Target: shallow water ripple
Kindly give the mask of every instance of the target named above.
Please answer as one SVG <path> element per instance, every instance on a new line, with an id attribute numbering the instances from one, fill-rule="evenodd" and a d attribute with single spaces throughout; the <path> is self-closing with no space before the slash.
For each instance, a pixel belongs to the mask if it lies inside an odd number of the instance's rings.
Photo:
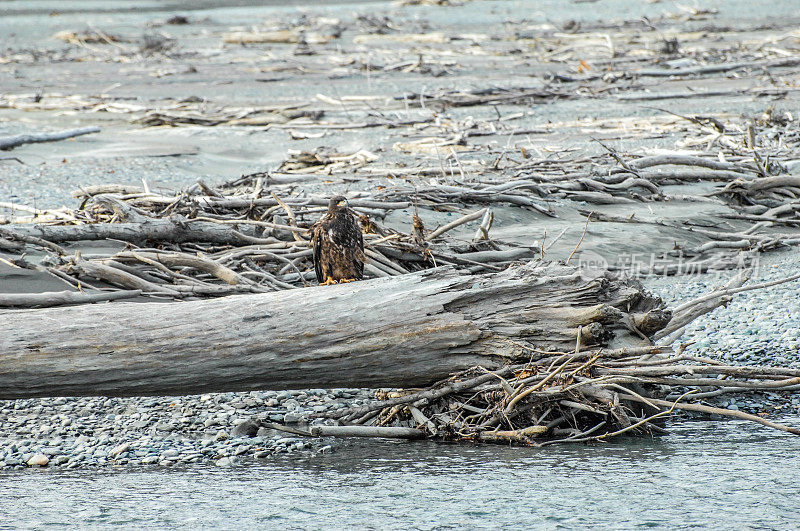
<path id="1" fill-rule="evenodd" d="M 653 440 L 629 440 L 601 446 L 548 447 L 544 449 L 462 446 L 445 444 L 356 441 L 336 453 L 314 458 L 284 458 L 233 468 L 198 466 L 164 469 L 158 467 L 107 471 L 30 470 L 0 473 L 0 529 L 55 526 L 63 527 L 222 528 L 264 527 L 337 529 L 342 527 L 427 529 L 527 527 L 552 529 L 582 527 L 629 529 L 645 527 L 715 527 L 796 528 L 800 523 L 800 505 L 795 471 L 800 470 L 800 439 L 744 423 L 685 422 L 671 427 L 674 434 Z"/>

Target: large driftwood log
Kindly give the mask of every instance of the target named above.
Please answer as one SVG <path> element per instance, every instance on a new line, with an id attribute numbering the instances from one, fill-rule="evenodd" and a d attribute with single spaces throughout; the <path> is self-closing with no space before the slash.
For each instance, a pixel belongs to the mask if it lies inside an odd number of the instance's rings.
<path id="1" fill-rule="evenodd" d="M 35 308 L 48 307 L 75 304 L 85 304 L 139 297 L 142 293 L 142 290 L 132 290 L 128 291 L 97 292 L 93 293 L 64 291 L 56 292 L 9 294 L 0 293 L 0 307 L 12 307 Z"/>
<path id="2" fill-rule="evenodd" d="M 15 225 L 5 230 L 7 237 L 20 239 L 34 237 L 53 243 L 79 241 L 117 240 L 137 244 L 141 244 L 151 241 L 174 243 L 198 242 L 220 244 L 241 244 L 254 236 L 253 227 L 245 225 L 233 227 L 210 222 L 189 220 L 178 217 L 171 217 L 162 219 L 146 219 L 139 222 L 111 223 L 99 223 L 79 225 Z"/>
<path id="3" fill-rule="evenodd" d="M 529 360 L 533 349 L 569 351 L 576 347 L 612 343 L 614 347 L 647 344 L 634 322 L 652 332 L 664 326 L 670 317 L 659 300 L 641 291 L 640 285 L 602 279 L 585 281 L 574 267 L 531 264 L 488 275 L 465 275 L 448 268 L 339 285 L 180 303 L 117 303 L 55 309 L 0 311 L 0 399 L 68 395 L 101 395 L 116 396 L 321 387 L 415 387 L 428 385 L 454 372 L 479 364 L 492 369 L 510 358 Z"/>

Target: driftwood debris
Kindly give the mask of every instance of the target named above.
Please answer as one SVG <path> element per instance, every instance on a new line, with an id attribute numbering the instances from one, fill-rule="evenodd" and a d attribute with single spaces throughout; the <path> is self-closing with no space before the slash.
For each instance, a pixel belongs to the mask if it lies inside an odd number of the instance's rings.
<path id="1" fill-rule="evenodd" d="M 683 346 L 673 351 L 669 337 L 692 320 L 727 302 L 732 294 L 797 280 L 800 273 L 779 280 L 742 287 L 747 277 L 738 274 L 726 286 L 675 308 L 675 315 L 667 326 L 655 331 L 653 336 L 669 340 L 661 345 L 614 349 L 593 347 L 584 351 L 579 341 L 573 351 L 529 348 L 527 363 L 511 363 L 499 369 L 477 366 L 422 390 L 378 392 L 374 403 L 314 415 L 348 428 L 332 436 L 366 436 L 357 428 L 415 428 L 430 438 L 541 446 L 557 443 L 604 441 L 623 434 L 664 434 L 663 421 L 677 412 L 686 411 L 749 421 L 799 436 L 800 428 L 784 425 L 758 415 L 704 404 L 702 400 L 725 394 L 764 392 L 800 393 L 800 369 L 768 366 L 730 366 L 716 360 L 683 353 Z"/>
<path id="2" fill-rule="evenodd" d="M 326 197 L 297 197 L 287 193 L 295 180 L 271 185 L 271 197 L 262 197 L 266 183 L 281 178 L 265 173 L 251 175 L 211 188 L 202 182 L 174 196 L 165 196 L 132 186 L 106 185 L 84 188 L 74 192 L 82 201 L 79 209 L 40 210 L 22 205 L 0 203 L 4 207 L 34 215 L 0 227 L 0 247 L 17 252 L 30 248 L 43 250 L 51 256 L 40 265 L 24 259 L 9 259 L 12 266 L 46 271 L 77 290 L 117 289 L 142 291 L 143 296 L 180 299 L 282 290 L 305 286 L 314 278 L 309 229 L 328 205 Z M 472 272 L 499 271 L 515 262 L 532 259 L 539 251 L 536 246 L 490 240 L 488 220 L 484 238 L 468 244 L 453 243 L 446 234 L 459 226 L 486 216 L 486 208 L 470 213 L 425 234 L 424 226 L 412 235 L 383 225 L 380 221 L 391 212 L 411 206 L 409 199 L 388 200 L 363 194 L 348 201 L 361 218 L 367 257 L 365 272 L 367 278 L 391 277 L 444 265 Z M 68 253 L 62 244 L 103 241 L 109 250 L 90 254 Z M 48 300 L 70 304 L 80 299 L 61 299 L 51 294 Z M 0 297 L 0 306 L 20 306 L 22 298 L 11 304 Z"/>
<path id="3" fill-rule="evenodd" d="M 476 365 L 499 368 L 508 360 L 528 358 L 530 348 L 559 351 L 595 345 L 629 346 L 649 343 L 633 323 L 640 323 L 649 334 L 666 325 L 670 316 L 659 300 L 642 291 L 636 282 L 583 279 L 578 269 L 555 264 L 541 265 L 531 264 L 496 273 L 469 275 L 447 268 L 348 284 L 172 304 L 117 302 L 113 304 L 3 312 L 0 322 L 0 399 L 41 396 L 94 395 L 189 394 L 216 391 L 356 386 L 420 387 Z"/>
<path id="4" fill-rule="evenodd" d="M 700 389 L 724 390 L 728 392 L 750 392 L 757 390 L 800 392 L 800 369 L 748 366 L 725 366 L 716 361 L 675 352 L 669 347 L 640 347 L 623 349 L 594 349 L 578 352 L 529 350 L 529 361 L 493 370 L 481 366 L 465 371 L 422 391 L 401 391 L 381 392 L 379 401 L 367 405 L 318 414 L 318 418 L 334 419 L 344 427 L 340 433 L 332 429 L 330 436 L 365 436 L 367 428 L 415 428 L 429 438 L 540 446 L 558 443 L 604 441 L 623 434 L 664 434 L 663 420 L 677 411 L 690 411 L 751 421 L 798 436 L 800 429 L 774 422 L 756 415 L 692 402 Z M 662 387 L 680 391 L 666 400 L 650 397 Z"/>
<path id="5" fill-rule="evenodd" d="M 10 150 L 21 145 L 29 143 L 37 143 L 59 141 L 83 135 L 100 132 L 100 128 L 94 126 L 86 127 L 50 133 L 24 134 L 7 137 L 0 137 L 0 150 Z"/>
<path id="6" fill-rule="evenodd" d="M 119 291 L 92 293 L 85 293 L 70 291 L 36 293 L 14 294 L 0 294 L 0 307 L 16 308 L 40 308 L 44 307 L 85 304 L 107 301 L 134 298 L 142 295 L 142 290 L 134 290 L 132 291 Z"/>

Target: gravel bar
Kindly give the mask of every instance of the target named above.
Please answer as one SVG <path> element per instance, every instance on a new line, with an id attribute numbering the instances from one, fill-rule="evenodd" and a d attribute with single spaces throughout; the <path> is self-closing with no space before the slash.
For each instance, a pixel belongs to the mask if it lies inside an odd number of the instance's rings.
<path id="1" fill-rule="evenodd" d="M 673 345 L 687 344 L 686 353 L 714 358 L 733 365 L 772 365 L 800 367 L 800 280 L 734 295 L 729 304 L 699 318 L 689 325 L 682 336 Z M 645 284 L 671 307 L 696 298 L 724 284 L 735 273 L 727 272 L 722 276 L 708 274 L 686 277 L 661 277 L 647 280 Z M 713 397 L 707 401 L 712 405 L 759 414 L 800 413 L 800 396 L 769 392 Z M 800 252 L 795 249 L 791 251 L 760 255 L 754 271 L 746 285 L 776 280 L 790 276 L 800 270 Z"/>
<path id="2" fill-rule="evenodd" d="M 331 451 L 335 442 L 324 438 L 309 439 L 257 426 L 257 421 L 295 423 L 305 420 L 311 413 L 366 403 L 372 399 L 373 391 L 360 389 L 315 390 L 302 391 L 274 391 L 239 393 L 219 393 L 178 397 L 150 397 L 118 398 L 90 397 L 34 399 L 0 401 L 0 469 L 25 468 L 31 466 L 63 467 L 67 469 L 115 466 L 167 466 L 204 462 L 226 467 L 250 459 L 262 459 L 278 455 L 298 454 L 312 456 Z"/>

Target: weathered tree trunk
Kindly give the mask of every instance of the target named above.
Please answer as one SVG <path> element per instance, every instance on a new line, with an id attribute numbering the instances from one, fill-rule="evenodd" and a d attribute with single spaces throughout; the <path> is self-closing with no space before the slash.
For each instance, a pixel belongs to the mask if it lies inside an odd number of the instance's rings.
<path id="1" fill-rule="evenodd" d="M 100 241 L 109 240 L 116 240 L 138 244 L 154 241 L 170 243 L 203 242 L 223 245 L 230 244 L 242 244 L 246 238 L 254 236 L 253 226 L 244 225 L 235 227 L 208 222 L 181 220 L 178 216 L 161 219 L 148 219 L 137 222 L 115 223 L 97 223 L 81 225 L 15 225 L 5 230 L 7 237 L 37 237 L 53 243 L 58 243 L 88 240 Z"/>
<path id="2" fill-rule="evenodd" d="M 525 345 L 546 350 L 573 351 L 579 332 L 582 346 L 605 344 L 613 339 L 613 346 L 649 344 L 637 330 L 650 334 L 665 325 L 669 318 L 660 301 L 642 292 L 638 284 L 624 284 L 604 279 L 585 281 L 575 268 L 557 265 L 539 266 L 531 264 L 488 275 L 464 275 L 446 267 L 400 276 L 338 285 L 179 303 L 148 303 L 122 302 L 75 307 L 0 312 L 0 399 L 68 395 L 106 395 L 111 396 L 189 394 L 216 391 L 326 387 L 415 387 L 428 385 L 454 372 L 478 364 L 494 368 L 510 357 L 529 359 L 531 352 Z"/>

